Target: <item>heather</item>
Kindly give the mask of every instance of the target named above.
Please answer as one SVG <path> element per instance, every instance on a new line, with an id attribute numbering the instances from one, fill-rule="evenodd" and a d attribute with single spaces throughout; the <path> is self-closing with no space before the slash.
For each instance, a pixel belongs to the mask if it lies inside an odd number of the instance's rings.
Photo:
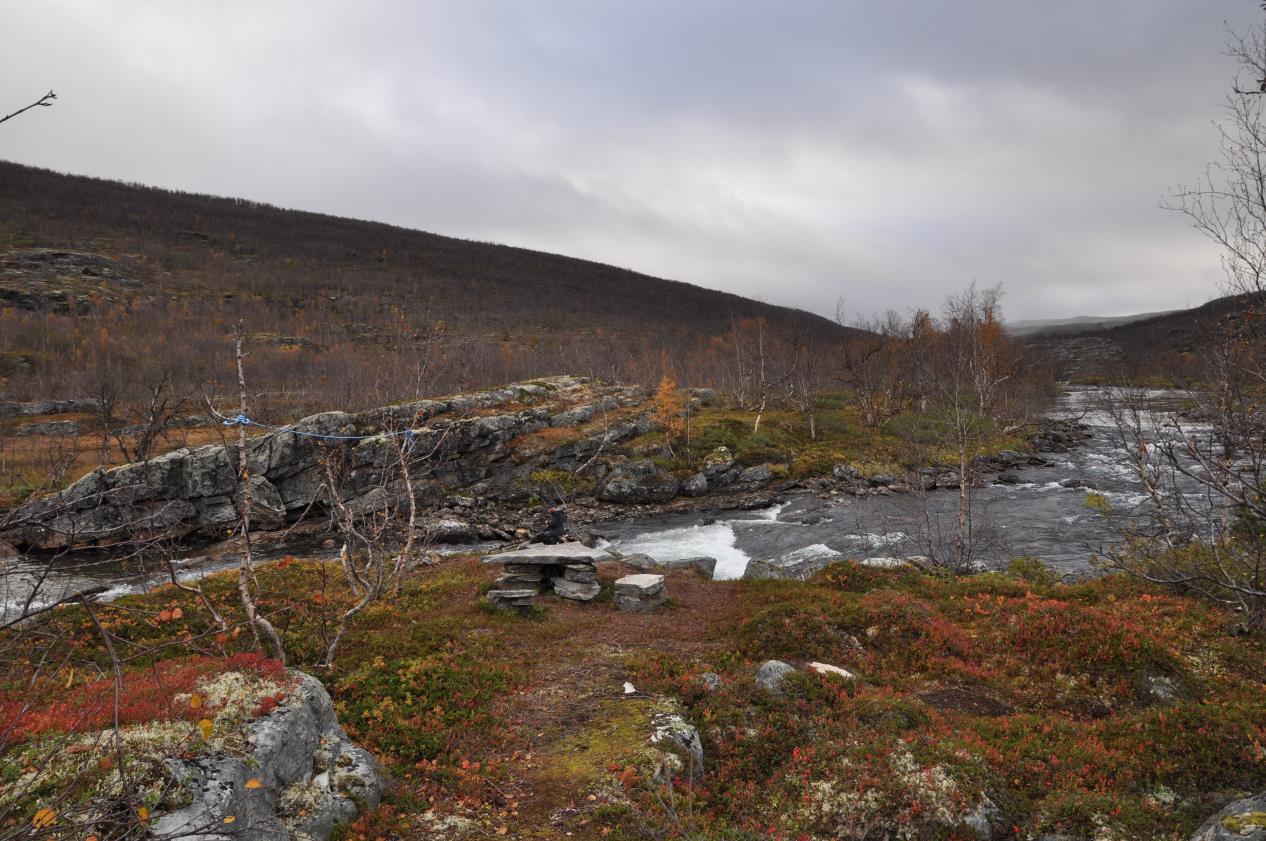
<path id="1" fill-rule="evenodd" d="M 351 630 L 340 659 L 322 676 L 347 733 L 375 752 L 392 781 L 386 804 L 350 828 L 349 837 L 413 837 L 443 824 L 450 838 L 502 832 L 512 837 L 761 837 L 806 838 L 863 837 L 868 827 L 884 826 L 907 838 L 970 838 L 963 821 L 988 801 L 1021 838 L 1053 831 L 1095 838 L 1180 838 L 1236 793 L 1266 784 L 1266 671 L 1260 639 L 1235 633 L 1234 616 L 1220 608 L 1113 576 L 1077 584 L 1035 583 L 1007 574 L 949 577 L 836 563 L 809 581 L 707 581 L 685 571 L 669 574 L 670 604 L 652 615 L 619 614 L 606 599 L 586 605 L 554 600 L 527 615 L 490 611 L 481 602 L 493 574 L 472 557 L 411 573 L 397 598 L 373 605 Z M 184 727 L 185 751 L 200 746 L 191 695 L 217 674 L 245 673 L 277 681 L 280 665 L 256 655 L 249 633 L 220 633 L 196 597 L 167 588 L 94 608 L 124 647 L 123 723 L 148 719 Z M 74 607 L 57 611 L 47 630 L 57 640 L 39 677 L 53 702 L 19 721 L 0 755 L 11 779 L 33 748 L 62 732 L 97 733 L 111 704 L 113 682 L 96 671 L 108 664 L 91 640 L 89 618 Z M 280 631 L 296 667 L 317 660 L 332 617 L 352 596 L 321 562 L 297 559 L 259 569 L 260 604 Z M 700 730 L 706 759 L 702 769 L 682 765 L 674 781 L 656 781 L 643 769 L 653 718 L 669 702 Z M 799 671 L 776 694 L 756 685 L 754 667 L 772 657 L 799 666 L 814 660 L 848 669 L 854 680 Z M 203 583 L 212 604 L 231 617 L 236 607 L 231 579 L 215 575 Z M 3 690 L 8 705 L 24 697 L 28 674 L 13 672 Z M 241 716 L 267 715 L 270 694 L 250 698 Z M 602 582 L 623 573 L 614 561 L 599 569 Z M 627 679 L 640 694 L 626 699 L 619 688 Z"/>

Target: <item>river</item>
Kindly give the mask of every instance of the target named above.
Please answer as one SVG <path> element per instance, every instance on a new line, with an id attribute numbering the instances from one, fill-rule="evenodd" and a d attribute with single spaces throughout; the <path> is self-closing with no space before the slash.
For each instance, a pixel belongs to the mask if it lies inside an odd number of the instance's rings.
<path id="1" fill-rule="evenodd" d="M 716 578 L 742 577 L 753 559 L 779 566 L 810 568 L 835 559 L 927 557 L 929 530 L 942 555 L 955 529 L 959 500 L 957 490 L 936 490 L 923 494 L 843 495 L 826 499 L 807 493 L 765 510 L 716 515 L 667 516 L 639 522 L 609 522 L 597 528 L 622 553 L 643 553 L 662 561 L 705 556 L 717 559 Z M 1100 408 L 1105 392 L 1094 388 L 1067 388 L 1049 414 L 1057 418 L 1078 418 L 1089 427 L 1090 438 L 1069 452 L 1044 454 L 1048 464 L 1022 468 L 1018 484 L 988 484 L 972 492 L 973 558 L 992 569 L 1019 555 L 1038 558 L 1059 573 L 1073 577 L 1093 573 L 1092 558 L 1121 541 L 1121 528 L 1145 513 L 1151 502 L 1127 462 L 1112 417 Z M 1145 423 L 1165 437 L 1165 420 L 1181 406 L 1182 393 L 1155 389 L 1142 394 L 1146 401 Z M 1087 500 L 1091 493 L 1100 495 L 1112 507 L 1109 514 Z M 1188 480 L 1183 491 L 1198 496 L 1199 488 Z M 1067 487 L 1067 480 L 1081 480 L 1087 487 Z"/>

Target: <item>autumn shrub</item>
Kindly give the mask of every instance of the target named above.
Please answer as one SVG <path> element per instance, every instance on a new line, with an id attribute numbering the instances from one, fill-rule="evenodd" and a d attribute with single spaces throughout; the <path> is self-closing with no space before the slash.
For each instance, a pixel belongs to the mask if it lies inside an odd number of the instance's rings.
<path id="1" fill-rule="evenodd" d="M 476 654 L 439 652 L 426 656 L 401 658 L 389 661 L 376 657 L 335 682 L 340 720 L 374 749 L 400 762 L 412 764 L 442 756 L 456 744 L 455 740 L 489 728 L 491 703 L 509 686 L 509 674 L 491 667 Z"/>
<path id="2" fill-rule="evenodd" d="M 846 631 L 835 623 L 824 608 L 819 607 L 784 604 L 764 609 L 744 621 L 739 628 L 738 640 L 740 652 L 754 660 L 773 659 L 785 659 L 838 660 L 843 652 L 848 650 Z"/>
<path id="3" fill-rule="evenodd" d="M 240 672 L 274 683 L 292 682 L 281 663 L 254 652 L 245 652 L 222 658 L 192 656 L 166 660 L 144 669 L 125 672 L 118 704 L 118 721 L 123 726 L 177 720 L 198 721 L 206 716 L 207 710 L 190 704 L 188 699 L 199 682 L 221 673 Z M 20 681 L 7 681 L 0 693 L 0 721 L 7 722 L 0 731 L 6 745 L 17 744 L 34 737 L 52 733 L 91 733 L 109 728 L 114 720 L 114 681 L 89 672 L 80 681 L 72 670 L 67 678 L 39 681 L 39 688 L 34 692 Z M 270 712 L 285 695 L 277 692 L 269 709 L 255 709 L 256 716 Z"/>
<path id="4" fill-rule="evenodd" d="M 866 593 L 876 589 L 891 587 L 893 583 L 919 577 L 914 570 L 899 569 L 895 570 L 870 567 L 851 561 L 843 561 L 829 564 L 817 573 L 813 578 L 814 583 L 826 587 L 854 593 Z"/>
<path id="5" fill-rule="evenodd" d="M 975 642 L 963 629 L 945 616 L 935 604 L 929 600 L 894 590 L 873 590 L 862 597 L 851 627 L 881 661 L 884 669 L 901 679 L 934 672 L 949 658 L 969 659 L 975 655 Z"/>
<path id="6" fill-rule="evenodd" d="M 1039 559 L 1031 556 L 1020 556 L 1010 559 L 1006 567 L 1007 574 L 1019 578 L 1031 585 L 1041 588 L 1048 588 L 1058 583 L 1058 577 L 1052 569 Z"/>

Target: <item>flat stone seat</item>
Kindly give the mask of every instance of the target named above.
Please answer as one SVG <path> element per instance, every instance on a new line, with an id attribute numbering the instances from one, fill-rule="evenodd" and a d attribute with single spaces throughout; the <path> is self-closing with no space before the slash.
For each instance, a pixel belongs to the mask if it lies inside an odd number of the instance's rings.
<path id="1" fill-rule="evenodd" d="M 556 565 L 586 563 L 595 565 L 599 562 L 613 560 L 614 556 L 605 550 L 587 547 L 581 542 L 552 545 L 533 544 L 521 549 L 484 556 L 482 562 L 488 564 L 515 564 Z"/>
<path id="2" fill-rule="evenodd" d="M 641 573 L 629 575 L 619 579 L 615 582 L 614 587 L 617 594 L 639 597 L 652 596 L 658 593 L 663 589 L 664 579 L 663 575 Z"/>

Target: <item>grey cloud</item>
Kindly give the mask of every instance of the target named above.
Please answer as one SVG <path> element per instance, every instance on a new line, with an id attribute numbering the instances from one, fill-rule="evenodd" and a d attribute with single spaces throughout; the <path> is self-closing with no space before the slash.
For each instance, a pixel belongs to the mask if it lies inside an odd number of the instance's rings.
<path id="1" fill-rule="evenodd" d="M 1217 154 L 1212 119 L 1234 68 L 1221 53 L 1224 21 L 1240 29 L 1259 22 L 1257 4 L 1241 0 L 1032 3 L 1001 0 L 941 3 L 554 0 L 550 2 L 186 3 L 0 0 L 0 103 L 17 105 L 52 86 L 62 96 L 56 107 L 7 124 L 0 133 L 0 158 L 70 171 L 260 200 L 571 254 L 831 314 L 842 295 L 855 313 L 936 303 L 969 281 L 1004 282 L 1011 317 L 1122 313 L 1198 303 L 1215 293 L 1217 253 L 1157 203 L 1169 186 L 1197 174 Z"/>

